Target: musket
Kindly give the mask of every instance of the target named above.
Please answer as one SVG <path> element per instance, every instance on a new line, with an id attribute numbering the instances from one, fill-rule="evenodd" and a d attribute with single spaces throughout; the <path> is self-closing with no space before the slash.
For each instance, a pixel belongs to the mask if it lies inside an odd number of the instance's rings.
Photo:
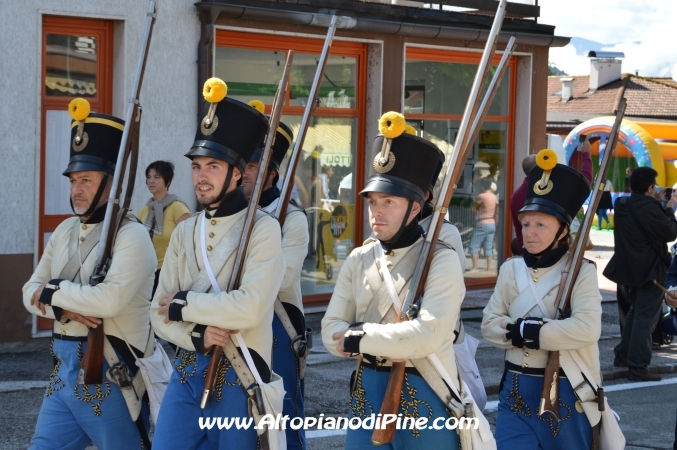
<path id="1" fill-rule="evenodd" d="M 296 171 L 310 120 L 319 102 L 318 94 L 333 40 L 337 25 L 337 16 L 333 15 L 331 21 L 325 40 L 323 48 L 316 70 L 315 76 L 310 91 L 302 119 L 299 131 L 297 135 L 287 168 L 283 184 L 279 201 L 275 212 L 275 216 L 282 227 L 284 223 L 293 188 Z"/>
<path id="2" fill-rule="evenodd" d="M 462 171 L 456 167 L 459 160 L 464 166 L 470 146 L 468 143 L 475 117 L 485 117 L 486 111 L 480 111 L 480 106 L 488 107 L 495 92 L 487 91 L 483 102 L 479 105 L 479 99 L 485 83 L 485 79 L 492 61 L 497 39 L 505 13 L 507 0 L 501 0 L 479 64 L 451 155 L 439 197 L 434 208 L 432 216 L 403 305 L 398 315 L 398 322 L 415 319 L 418 313 L 421 299 L 434 253 L 434 245 L 438 239 L 444 217 Z M 393 362 L 380 413 L 397 415 L 405 372 L 406 362 Z M 385 428 L 375 429 L 372 435 L 372 444 L 379 445 L 393 442 L 395 431 L 395 423 L 390 423 Z M 498 88 L 501 77 L 506 71 L 500 66 L 494 74 L 493 90 Z M 502 59 L 503 65 L 507 64 L 508 57 Z M 481 122 L 477 121 L 476 127 L 480 128 Z"/>
<path id="3" fill-rule="evenodd" d="M 143 33 L 141 47 L 125 119 L 125 125 L 118 153 L 118 157 L 102 227 L 102 238 L 99 242 L 95 264 L 89 284 L 95 286 L 104 281 L 112 262 L 111 254 L 119 228 L 128 212 L 136 176 L 141 108 L 139 97 L 152 35 L 157 13 L 157 0 L 150 0 Z M 103 349 L 105 336 L 103 323 L 95 328 L 89 328 L 86 349 L 80 364 L 77 380 L 77 384 L 101 384 L 103 377 L 103 366 L 104 360 Z M 127 182 L 123 187 L 126 174 Z M 130 167 L 127 175 L 127 166 Z"/>
<path id="4" fill-rule="evenodd" d="M 294 55 L 294 51 L 290 49 L 287 53 L 283 74 L 274 98 L 264 148 L 260 162 L 252 195 L 246 212 L 244 224 L 227 290 L 229 292 L 238 288 L 244 266 L 249 241 L 254 224 L 257 210 L 264 183 L 264 179 L 272 153 L 272 149 L 279 124 L 282 109 L 286 96 L 289 76 Z M 201 408 L 205 410 L 214 391 L 217 370 L 223 350 L 221 346 L 214 346 L 210 353 L 210 362 L 207 369 L 201 403 Z"/>
<path id="5" fill-rule="evenodd" d="M 626 99 L 622 98 L 617 109 L 615 121 L 613 125 L 592 191 L 591 198 L 583 222 L 580 226 L 573 244 L 573 249 L 568 252 L 567 260 L 563 271 L 556 298 L 556 310 L 558 314 L 557 320 L 567 319 L 571 314 L 571 297 L 581 266 L 594 216 L 603 192 L 607 175 L 617 142 L 619 130 L 621 125 L 626 107 Z M 549 351 L 545 370 L 540 404 L 537 415 L 551 414 L 559 421 L 559 371 L 560 367 L 559 360 L 559 351 Z"/>

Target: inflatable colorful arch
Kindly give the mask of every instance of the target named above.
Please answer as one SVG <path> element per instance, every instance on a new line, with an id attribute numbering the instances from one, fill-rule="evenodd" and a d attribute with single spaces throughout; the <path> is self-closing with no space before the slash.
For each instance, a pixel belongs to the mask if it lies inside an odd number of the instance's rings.
<path id="1" fill-rule="evenodd" d="M 654 138 L 640 124 L 624 118 L 620 126 L 618 143 L 616 147 L 615 156 L 624 157 L 634 157 L 639 167 L 652 167 L 658 174 L 656 181 L 659 186 L 664 186 L 671 181 L 666 179 L 666 156 L 662 153 L 661 148 Z M 563 145 L 567 163 L 578 146 L 580 134 L 590 137 L 600 137 L 601 141 L 596 142 L 593 147 L 593 153 L 597 153 L 601 144 L 605 144 L 611 131 L 615 118 L 610 116 L 592 119 L 578 125 L 566 138 Z"/>

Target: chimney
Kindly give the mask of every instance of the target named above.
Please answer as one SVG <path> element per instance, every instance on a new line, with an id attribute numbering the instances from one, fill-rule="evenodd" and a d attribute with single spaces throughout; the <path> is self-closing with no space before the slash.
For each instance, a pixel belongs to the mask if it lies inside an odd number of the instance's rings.
<path id="1" fill-rule="evenodd" d="M 621 79 L 621 67 L 622 63 L 621 58 L 624 58 L 624 53 L 620 52 L 589 51 L 588 55 L 591 59 L 589 83 L 589 92 L 593 93 L 599 88 L 614 81 Z"/>
<path id="2" fill-rule="evenodd" d="M 561 78 L 562 86 L 561 94 L 562 96 L 562 102 L 564 103 L 571 99 L 573 96 L 573 78 Z"/>

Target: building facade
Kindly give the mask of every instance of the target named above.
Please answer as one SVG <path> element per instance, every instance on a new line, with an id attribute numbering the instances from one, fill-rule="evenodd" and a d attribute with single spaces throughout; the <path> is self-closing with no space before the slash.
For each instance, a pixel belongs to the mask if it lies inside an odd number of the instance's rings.
<path id="1" fill-rule="evenodd" d="M 306 138 L 295 184 L 295 195 L 307 210 L 311 240 L 302 278 L 305 305 L 327 302 L 345 256 L 369 235 L 364 205 L 357 193 L 371 174 L 372 146 L 381 112 L 400 110 L 419 135 L 431 140 L 449 155 L 493 16 L 482 14 L 431 9 L 414 2 L 409 6 L 353 1 L 215 1 L 194 3 L 183 0 L 160 0 L 140 98 L 143 109 L 138 178 L 132 204 L 135 212 L 149 199 L 142 174 L 149 163 L 162 158 L 177 165 L 171 189 L 195 211 L 188 161 L 183 157 L 195 135 L 202 83 L 213 75 L 226 80 L 229 95 L 243 101 L 259 99 L 270 109 L 288 49 L 296 51 L 283 119 L 297 133 L 331 15 L 339 15 L 339 25 L 320 91 L 320 101 Z M 148 5 L 135 0 L 70 3 L 57 0 L 37 0 L 28 6 L 21 2 L 4 2 L 0 34 L 2 41 L 3 102 L 0 106 L 0 144 L 6 158 L 0 169 L 5 191 L 0 201 L 4 212 L 0 219 L 4 237 L 0 240 L 0 306 L 8 325 L 0 329 L 0 346 L 10 350 L 13 344 L 49 334 L 50 324 L 39 322 L 23 309 L 20 288 L 29 277 L 51 233 L 70 213 L 67 179 L 61 175 L 68 158 L 69 122 L 66 106 L 75 95 L 89 99 L 93 110 L 124 118 Z M 548 48 L 567 44 L 568 39 L 554 36 L 554 27 L 537 23 L 536 18 L 512 17 L 505 20 L 494 65 L 510 35 L 517 38 L 517 49 L 468 161 L 450 208 L 450 220 L 458 226 L 467 246 L 475 225 L 474 200 L 481 186 L 490 185 L 498 201 L 498 225 L 491 254 L 479 256 L 492 258 L 491 265 L 466 275 L 469 288 L 492 286 L 499 266 L 507 256 L 512 235 L 508 205 L 513 187 L 521 182 L 521 159 L 545 146 Z"/>

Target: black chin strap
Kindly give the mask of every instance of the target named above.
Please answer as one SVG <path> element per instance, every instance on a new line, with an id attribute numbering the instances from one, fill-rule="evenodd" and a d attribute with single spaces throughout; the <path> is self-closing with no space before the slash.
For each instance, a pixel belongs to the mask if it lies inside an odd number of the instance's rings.
<path id="1" fill-rule="evenodd" d="M 562 232 L 567 225 L 563 223 L 561 223 L 554 239 L 551 243 L 546 249 L 541 252 L 537 254 L 533 254 L 533 256 L 538 257 L 542 256 L 544 253 L 552 249 L 557 242 L 558 242 L 560 238 L 559 237 Z"/>
<path id="2" fill-rule="evenodd" d="M 227 190 L 229 186 L 232 179 L 233 173 L 233 166 L 229 164 L 226 179 L 225 177 L 225 182 L 222 188 L 220 193 L 214 201 L 213 204 L 216 203 L 220 203 L 223 199 L 227 192 Z"/>
<path id="3" fill-rule="evenodd" d="M 98 189 L 96 193 L 94 198 L 86 212 L 78 215 L 73 206 L 72 197 L 70 200 L 70 205 L 73 212 L 77 217 L 88 217 L 92 215 L 94 211 L 99 205 L 100 200 L 104 190 L 108 182 L 109 174 L 104 173 Z"/>
<path id="4" fill-rule="evenodd" d="M 408 207 L 405 214 L 402 222 L 397 232 L 388 242 L 397 242 L 397 241 L 405 230 L 409 216 L 413 207 L 414 201 L 410 199 L 408 201 Z"/>

